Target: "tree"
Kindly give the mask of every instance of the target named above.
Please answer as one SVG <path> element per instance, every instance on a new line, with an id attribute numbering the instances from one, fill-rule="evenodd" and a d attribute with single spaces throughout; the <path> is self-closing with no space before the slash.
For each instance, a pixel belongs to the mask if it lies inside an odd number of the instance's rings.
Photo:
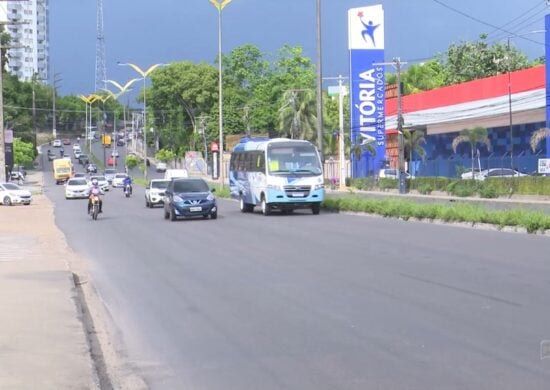
<path id="1" fill-rule="evenodd" d="M 411 176 L 414 176 L 414 172 L 411 170 L 413 158 L 413 153 L 417 153 L 423 161 L 426 155 L 425 149 L 421 146 L 427 142 L 424 136 L 424 132 L 419 130 L 413 131 L 406 129 L 403 132 L 404 143 L 404 147 L 405 155 L 409 155 L 409 169 Z"/>
<path id="2" fill-rule="evenodd" d="M 445 69 L 445 84 L 450 85 L 481 78 L 492 76 L 510 71 L 515 71 L 533 66 L 529 63 L 527 56 L 515 48 L 502 42 L 497 42 L 490 46 L 487 41 L 487 34 L 481 34 L 478 41 L 468 42 L 462 41 L 458 43 L 452 43 L 449 47 L 447 51 L 439 56 L 440 61 Z"/>
<path id="3" fill-rule="evenodd" d="M 125 159 L 125 164 L 128 169 L 129 170 L 130 170 L 138 166 L 139 164 L 139 160 L 136 156 L 132 155 L 127 155 Z"/>
<path id="4" fill-rule="evenodd" d="M 160 161 L 166 163 L 175 159 L 176 155 L 175 151 L 165 149 L 161 149 L 156 153 L 155 158 Z"/>
<path id="5" fill-rule="evenodd" d="M 403 85 L 403 92 L 405 95 L 434 89 L 445 85 L 445 70 L 441 64 L 441 63 L 436 60 L 432 60 L 425 63 L 412 65 L 405 71 L 401 74 L 401 81 Z M 387 75 L 387 84 L 396 84 L 396 74 Z"/>
<path id="6" fill-rule="evenodd" d="M 279 125 L 281 130 L 281 134 L 293 139 L 303 139 L 312 140 L 315 138 L 316 124 L 316 98 L 315 91 L 311 89 L 303 90 L 287 90 L 283 95 L 283 100 L 284 104 L 279 111 Z"/>
<path id="7" fill-rule="evenodd" d="M 14 164 L 19 165 L 32 162 L 35 156 L 34 147 L 32 143 L 25 142 L 18 138 L 14 138 L 13 146 Z"/>
<path id="8" fill-rule="evenodd" d="M 533 152 L 535 152 L 540 142 L 548 137 L 550 137 L 550 129 L 546 128 L 543 128 L 536 130 L 532 135 L 530 139 L 530 145 Z"/>
<path id="9" fill-rule="evenodd" d="M 469 143 L 471 151 L 472 175 L 472 179 L 476 178 L 475 177 L 474 172 L 474 154 L 476 147 L 478 143 L 485 144 L 489 151 L 491 148 L 491 143 L 488 137 L 488 132 L 486 128 L 480 127 L 474 127 L 476 128 L 462 130 L 458 136 L 453 139 L 452 146 L 454 152 L 456 153 L 458 146 L 462 143 Z"/>

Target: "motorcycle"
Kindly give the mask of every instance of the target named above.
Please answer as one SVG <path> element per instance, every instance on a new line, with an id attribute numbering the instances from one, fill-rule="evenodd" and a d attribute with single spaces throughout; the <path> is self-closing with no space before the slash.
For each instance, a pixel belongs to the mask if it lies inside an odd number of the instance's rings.
<path id="1" fill-rule="evenodd" d="M 93 220 L 97 220 L 97 219 L 99 212 L 99 196 L 95 195 L 92 195 L 91 198 L 92 206 L 91 211 L 91 215 Z"/>
<path id="2" fill-rule="evenodd" d="M 128 199 L 131 196 L 132 192 L 132 188 L 130 184 L 125 184 L 124 189 L 124 194 Z"/>

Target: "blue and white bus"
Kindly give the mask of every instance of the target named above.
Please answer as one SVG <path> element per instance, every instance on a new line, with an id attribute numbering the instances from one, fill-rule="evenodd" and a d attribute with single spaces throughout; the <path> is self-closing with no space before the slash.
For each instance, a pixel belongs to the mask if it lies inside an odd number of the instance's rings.
<path id="1" fill-rule="evenodd" d="M 287 213 L 297 209 L 310 208 L 314 214 L 319 214 L 320 205 L 324 198 L 324 183 L 322 166 L 319 154 L 315 146 L 307 141 L 282 138 L 275 139 L 261 138 L 243 138 L 235 147 L 231 156 L 229 177 L 231 196 L 240 200 L 240 208 L 242 212 L 252 212 L 255 206 L 260 205 L 263 215 L 269 215 L 274 209 Z"/>

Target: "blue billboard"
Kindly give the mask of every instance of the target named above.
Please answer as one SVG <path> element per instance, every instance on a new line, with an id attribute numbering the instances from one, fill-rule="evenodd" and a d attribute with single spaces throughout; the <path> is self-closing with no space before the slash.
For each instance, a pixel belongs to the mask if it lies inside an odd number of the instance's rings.
<path id="1" fill-rule="evenodd" d="M 371 175 L 376 175 L 385 162 L 386 145 L 385 112 L 385 78 L 384 65 L 380 65 L 384 60 L 384 13 L 382 5 L 348 9 L 348 40 L 350 56 L 350 86 L 351 144 L 352 150 L 351 155 L 352 177 L 363 177 Z"/>
<path id="2" fill-rule="evenodd" d="M 550 67 L 547 60 L 545 65 L 546 81 L 546 86 L 545 90 L 546 102 L 546 128 L 550 130 Z M 550 42 L 550 14 L 545 15 L 545 56 L 547 59 L 550 58 L 550 53 L 548 49 Z M 546 137 L 546 158 L 550 158 L 550 137 Z"/>

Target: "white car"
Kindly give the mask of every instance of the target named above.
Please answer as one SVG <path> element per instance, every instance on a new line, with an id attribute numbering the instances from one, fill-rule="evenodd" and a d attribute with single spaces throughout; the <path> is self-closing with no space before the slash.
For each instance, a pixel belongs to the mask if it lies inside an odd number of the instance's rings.
<path id="1" fill-rule="evenodd" d="M 92 180 L 97 179 L 99 188 L 103 191 L 109 191 L 109 184 L 105 176 L 99 175 L 92 175 L 94 176 L 90 176 L 90 184 Z"/>
<path id="2" fill-rule="evenodd" d="M 127 174 L 123 173 L 116 173 L 112 180 L 112 184 L 113 188 L 123 187 L 124 183 L 123 185 L 124 180 L 127 176 Z"/>
<path id="3" fill-rule="evenodd" d="M 111 157 L 119 157 L 119 153 L 118 150 L 113 150 L 111 154 Z"/>
<path id="4" fill-rule="evenodd" d="M 78 143 L 74 143 L 76 144 L 73 144 L 73 151 L 77 150 L 81 150 L 81 148 L 79 144 Z"/>
<path id="5" fill-rule="evenodd" d="M 62 145 L 62 144 L 61 140 L 57 139 L 53 141 L 52 146 L 55 147 L 61 147 Z"/>
<path id="6" fill-rule="evenodd" d="M 387 169 L 381 169 L 379 172 L 379 178 L 384 178 L 397 179 L 398 177 L 398 173 L 397 169 L 389 168 L 385 168 Z M 407 172 L 405 172 L 405 175 L 406 179 L 415 179 Z"/>
<path id="7" fill-rule="evenodd" d="M 166 172 L 167 168 L 167 164 L 164 162 L 157 162 L 156 165 L 156 171 L 159 172 Z"/>
<path id="8" fill-rule="evenodd" d="M 162 204 L 165 191 L 167 187 L 171 180 L 161 179 L 154 179 L 149 182 L 149 184 L 145 190 L 145 195 L 146 207 L 152 208 L 158 204 Z"/>
<path id="9" fill-rule="evenodd" d="M 17 185 L 13 183 L 0 183 L 0 204 L 6 205 L 10 206 L 14 204 L 20 204 L 29 205 L 32 200 L 32 195 L 30 191 L 23 189 Z"/>
<path id="10" fill-rule="evenodd" d="M 480 180 L 482 181 L 488 178 L 501 178 L 520 177 L 529 176 L 525 174 L 509 168 L 492 168 L 485 170 L 481 171 L 479 175 L 475 176 L 475 180 Z"/>
<path id="11" fill-rule="evenodd" d="M 73 177 L 66 182 L 65 187 L 65 199 L 82 198 L 87 198 L 89 194 L 89 184 L 85 178 L 75 178 Z"/>

